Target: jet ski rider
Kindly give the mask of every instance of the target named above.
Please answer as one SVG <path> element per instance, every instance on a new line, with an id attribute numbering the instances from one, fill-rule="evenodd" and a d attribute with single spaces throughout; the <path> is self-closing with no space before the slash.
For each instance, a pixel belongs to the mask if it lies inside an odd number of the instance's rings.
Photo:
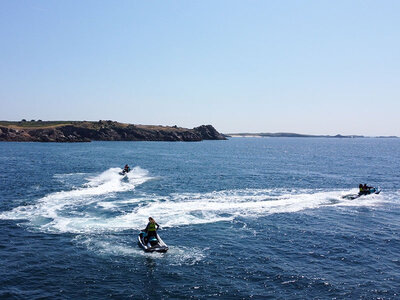
<path id="1" fill-rule="evenodd" d="M 364 184 L 359 184 L 359 192 L 360 196 L 362 194 L 368 194 L 370 193 L 370 189 L 373 187 L 367 186 L 366 184 L 362 185 Z"/>
<path id="2" fill-rule="evenodd" d="M 152 217 L 149 217 L 149 222 L 146 227 L 145 230 L 145 231 L 147 234 L 147 240 L 149 240 L 149 238 L 153 236 L 157 238 L 156 231 L 157 229 L 158 231 L 159 226 L 156 222 Z"/>
<path id="3" fill-rule="evenodd" d="M 127 163 L 124 167 L 123 172 L 124 173 L 128 173 L 130 170 L 130 168 Z"/>

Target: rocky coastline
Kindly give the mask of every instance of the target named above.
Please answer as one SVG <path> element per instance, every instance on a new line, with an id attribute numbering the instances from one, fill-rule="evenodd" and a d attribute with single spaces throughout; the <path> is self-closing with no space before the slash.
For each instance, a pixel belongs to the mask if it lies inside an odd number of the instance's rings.
<path id="1" fill-rule="evenodd" d="M 224 140 L 227 138 L 218 132 L 212 125 L 203 125 L 190 129 L 174 126 L 137 125 L 101 120 L 97 122 L 79 121 L 64 122 L 62 121 L 53 122 L 33 121 L 29 122 L 0 122 L 0 141 L 23 142 L 80 142 L 103 141 L 191 141 L 214 140 Z"/>

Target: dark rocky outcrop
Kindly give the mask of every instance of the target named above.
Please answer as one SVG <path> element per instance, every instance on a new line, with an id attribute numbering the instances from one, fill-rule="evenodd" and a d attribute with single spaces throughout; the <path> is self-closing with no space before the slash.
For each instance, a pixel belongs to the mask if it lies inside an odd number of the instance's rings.
<path id="1" fill-rule="evenodd" d="M 199 134 L 202 139 L 205 140 L 211 140 L 226 139 L 226 137 L 222 135 L 211 125 L 201 125 L 203 126 L 196 127 L 192 130 Z"/>
<path id="2" fill-rule="evenodd" d="M 55 122 L 44 122 L 40 121 L 40 126 L 34 126 L 39 124 L 32 123 L 27 125 L 20 122 L 8 122 L 4 125 L 0 123 L 0 141 L 22 141 L 45 142 L 79 142 L 102 141 L 191 141 L 214 140 L 223 140 L 227 138 L 221 134 L 212 125 L 204 125 L 191 129 L 183 128 L 175 126 L 171 127 L 163 126 L 137 125 L 120 123 L 112 121 L 84 122 L 64 122 L 59 121 Z"/>

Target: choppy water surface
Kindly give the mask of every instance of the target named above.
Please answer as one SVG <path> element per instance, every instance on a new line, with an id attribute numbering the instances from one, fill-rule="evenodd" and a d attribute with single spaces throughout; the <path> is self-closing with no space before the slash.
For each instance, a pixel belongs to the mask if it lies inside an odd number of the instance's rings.
<path id="1" fill-rule="evenodd" d="M 185 299 L 190 297 L 203 299 L 218 298 L 377 298 L 392 299 L 399 298 L 400 288 L 400 193 L 398 185 L 400 180 L 400 143 L 399 139 L 237 138 L 226 141 L 211 141 L 196 143 L 138 142 L 99 142 L 76 144 L 0 143 L 0 260 L 0 298 L 30 299 L 41 298 L 72 298 L 81 299 L 118 298 L 151 299 L 166 298 Z M 148 216 L 153 216 L 162 227 L 160 234 L 171 249 L 165 254 L 145 254 L 136 244 L 137 231 L 145 226 Z M 381 187 L 383 193 L 350 200 L 342 199 L 343 194 L 356 193 L 359 182 Z M 125 162 L 134 167 L 126 178 L 118 174 Z"/>

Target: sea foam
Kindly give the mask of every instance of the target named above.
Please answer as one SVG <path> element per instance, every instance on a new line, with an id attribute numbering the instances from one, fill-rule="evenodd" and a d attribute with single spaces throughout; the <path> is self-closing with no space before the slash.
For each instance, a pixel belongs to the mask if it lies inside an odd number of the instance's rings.
<path id="1" fill-rule="evenodd" d="M 86 182 L 77 188 L 66 191 L 55 192 L 37 200 L 33 205 L 20 206 L 0 214 L 0 219 L 28 220 L 28 224 L 42 231 L 58 233 L 107 233 L 141 229 L 149 216 L 155 217 L 164 228 L 227 221 L 231 221 L 238 217 L 256 218 L 262 216 L 279 213 L 292 213 L 310 209 L 315 209 L 329 205 L 338 207 L 355 206 L 373 206 L 378 205 L 384 201 L 383 195 L 371 195 L 353 200 L 346 200 L 341 197 L 347 193 L 356 191 L 350 190 L 340 190 L 332 191 L 313 189 L 254 189 L 224 190 L 205 193 L 175 193 L 165 196 L 159 196 L 155 194 L 132 194 L 132 197 L 123 197 L 118 194 L 132 190 L 151 179 L 147 170 L 136 167 L 124 177 L 119 174 L 120 168 L 111 168 L 100 174 L 87 177 Z"/>

